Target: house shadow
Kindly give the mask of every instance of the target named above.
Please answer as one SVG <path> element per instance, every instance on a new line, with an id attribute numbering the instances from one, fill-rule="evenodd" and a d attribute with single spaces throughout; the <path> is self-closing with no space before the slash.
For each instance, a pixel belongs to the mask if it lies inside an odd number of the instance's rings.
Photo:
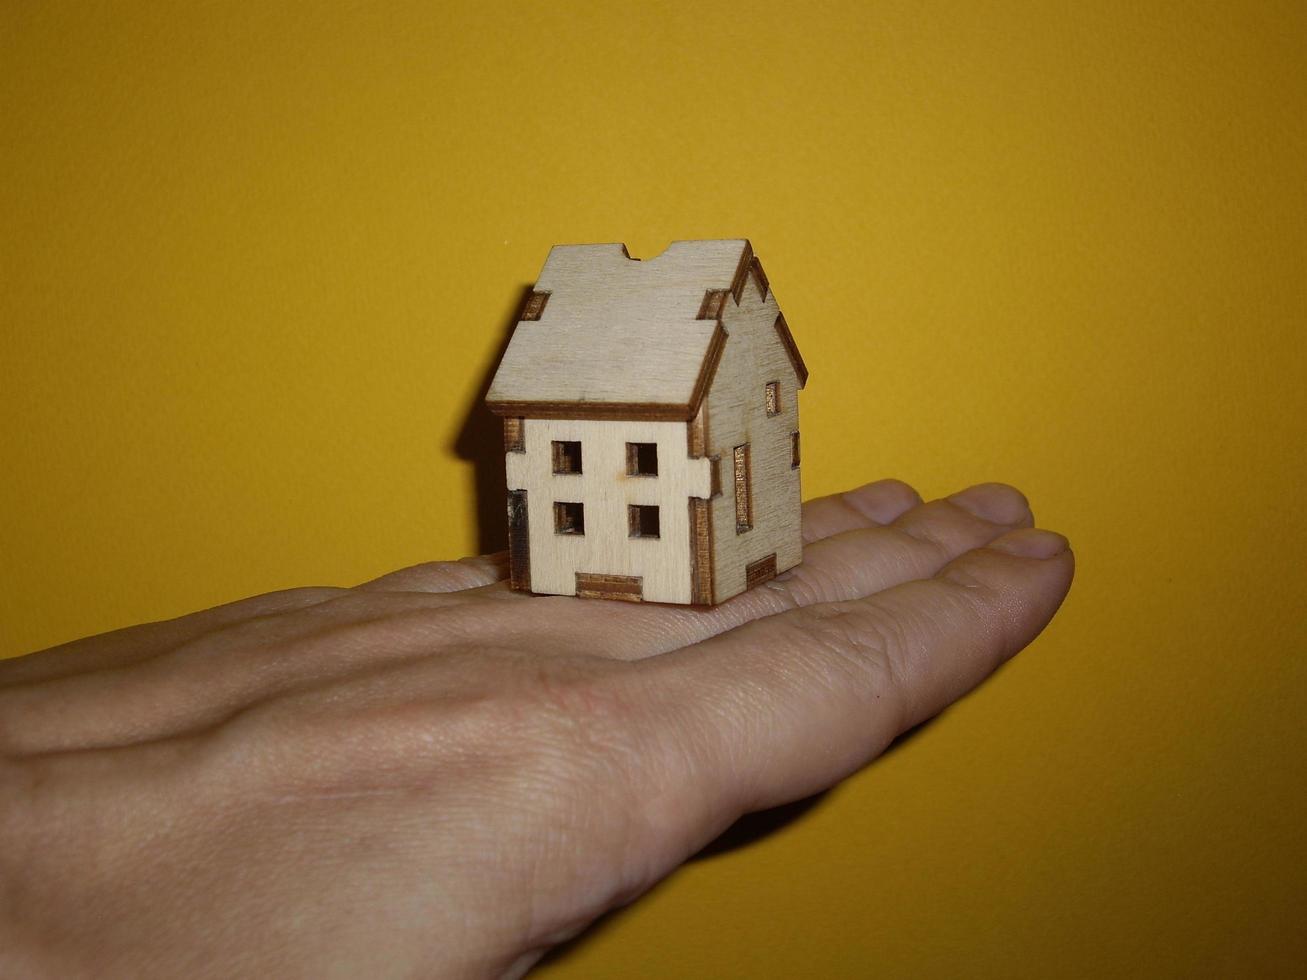
<path id="1" fill-rule="evenodd" d="M 766 837 L 779 832 L 802 818 L 821 804 L 830 793 L 826 791 L 781 806 L 744 815 L 686 862 L 694 863 L 715 858 L 749 846 Z M 628 913 L 630 905 L 607 912 L 575 937 L 552 949 L 539 961 L 538 968 L 545 968 L 564 962 L 580 948 L 597 936 L 609 930 Z M 655 887 L 662 888 L 665 882 Z"/>
<path id="2" fill-rule="evenodd" d="M 456 457 L 471 464 L 473 468 L 475 492 L 474 511 L 478 553 L 483 555 L 502 551 L 507 548 L 506 487 L 502 420 L 491 413 L 484 402 L 497 368 L 502 359 L 532 288 L 530 283 L 521 285 L 511 306 L 511 315 L 499 330 L 496 348 L 486 364 L 479 384 L 450 448 Z"/>

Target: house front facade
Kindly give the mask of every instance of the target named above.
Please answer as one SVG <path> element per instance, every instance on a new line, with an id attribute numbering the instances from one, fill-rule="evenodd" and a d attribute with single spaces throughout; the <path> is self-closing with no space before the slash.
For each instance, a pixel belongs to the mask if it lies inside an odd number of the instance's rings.
<path id="1" fill-rule="evenodd" d="M 512 585 L 538 593 L 712 605 L 796 565 L 801 556 L 797 395 L 807 372 L 747 240 L 674 243 L 651 261 L 632 260 L 621 245 L 559 246 L 552 250 L 489 390 L 487 405 L 504 419 Z"/>
<path id="2" fill-rule="evenodd" d="M 519 449 L 506 452 L 506 482 L 524 519 L 531 591 L 550 594 L 611 594 L 653 601 L 681 603 L 691 602 L 691 499 L 707 499 L 711 493 L 711 465 L 709 459 L 689 457 L 686 424 L 673 422 L 611 422 L 575 419 L 557 420 L 524 418 Z M 522 551 L 521 529 L 515 528 L 514 549 Z"/>

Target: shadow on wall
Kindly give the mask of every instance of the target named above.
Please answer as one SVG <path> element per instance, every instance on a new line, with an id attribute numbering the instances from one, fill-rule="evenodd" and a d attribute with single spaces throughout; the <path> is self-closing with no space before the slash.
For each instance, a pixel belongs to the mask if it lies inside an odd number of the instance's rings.
<path id="1" fill-rule="evenodd" d="M 766 838 L 782 833 L 805 818 L 829 799 L 832 790 L 827 790 L 771 809 L 745 814 L 718 837 L 688 860 L 695 862 L 709 860 L 749 847 Z M 551 950 L 541 959 L 539 966 L 546 968 L 566 961 L 580 948 L 597 935 L 613 927 L 629 911 L 630 905 L 607 912 L 578 935 Z M 931 719 L 902 734 L 878 757 L 878 761 L 901 749 L 933 724 L 935 719 Z"/>
<path id="2" fill-rule="evenodd" d="M 504 354 L 533 286 L 528 283 L 519 288 L 516 301 L 512 305 L 512 316 L 502 327 L 498 343 L 484 370 L 482 378 L 451 447 L 458 458 L 471 463 L 474 472 L 475 494 L 475 516 L 478 554 L 488 554 L 505 550 L 507 546 L 506 488 L 502 421 L 486 408 L 485 399 L 497 368 Z"/>

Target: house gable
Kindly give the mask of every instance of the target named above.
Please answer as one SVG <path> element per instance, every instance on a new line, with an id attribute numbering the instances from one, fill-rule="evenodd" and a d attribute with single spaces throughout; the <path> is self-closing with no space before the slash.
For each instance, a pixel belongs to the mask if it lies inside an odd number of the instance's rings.
<path id="1" fill-rule="evenodd" d="M 756 288 L 747 288 L 740 302 L 726 307 L 722 323 L 729 337 L 697 427 L 705 432 L 698 440 L 710 458 L 715 458 L 720 491 L 711 497 L 706 522 L 712 571 L 710 588 L 703 591 L 718 603 L 797 563 L 801 559 L 799 470 L 794 464 L 795 433 L 799 430 L 797 394 L 807 380 L 807 371 L 782 315 L 760 272 L 750 277 Z"/>

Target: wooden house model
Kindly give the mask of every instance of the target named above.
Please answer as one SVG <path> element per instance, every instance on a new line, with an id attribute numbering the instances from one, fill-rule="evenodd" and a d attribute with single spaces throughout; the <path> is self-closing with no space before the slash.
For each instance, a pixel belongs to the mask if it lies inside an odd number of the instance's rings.
<path id="1" fill-rule="evenodd" d="M 512 587 L 538 593 L 696 604 L 719 603 L 795 565 L 801 560 L 798 391 L 806 382 L 807 370 L 748 240 L 739 240 L 677 241 L 654 259 L 632 260 L 623 244 L 554 246 L 524 307 L 487 395 L 487 406 L 504 420 Z"/>

